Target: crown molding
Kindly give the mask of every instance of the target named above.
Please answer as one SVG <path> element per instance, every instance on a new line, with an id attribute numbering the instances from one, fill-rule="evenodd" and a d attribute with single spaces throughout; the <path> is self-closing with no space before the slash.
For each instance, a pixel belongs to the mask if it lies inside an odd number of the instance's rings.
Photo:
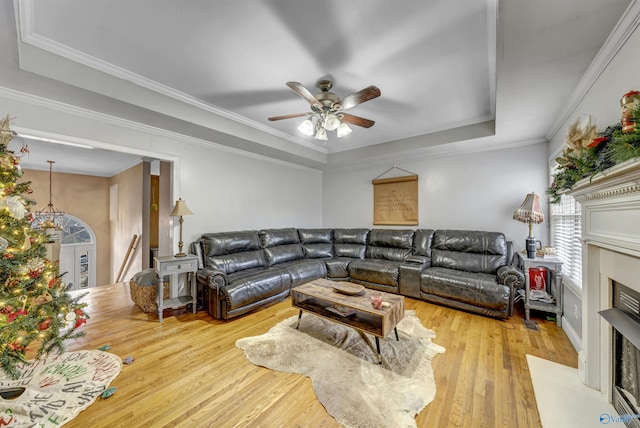
<path id="1" fill-rule="evenodd" d="M 571 115 L 598 79 L 640 24 L 640 0 L 633 0 L 614 28 L 572 93 L 567 103 L 552 126 L 547 133 L 547 139 L 551 141 Z"/>

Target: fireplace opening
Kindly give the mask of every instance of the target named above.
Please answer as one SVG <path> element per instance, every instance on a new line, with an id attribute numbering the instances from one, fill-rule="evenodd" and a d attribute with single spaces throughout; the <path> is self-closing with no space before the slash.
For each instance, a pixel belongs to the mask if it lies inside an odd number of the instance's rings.
<path id="1" fill-rule="evenodd" d="M 613 307 L 600 313 L 611 325 L 613 329 L 613 355 L 612 404 L 627 427 L 640 428 L 640 384 L 640 293 L 613 280 Z"/>

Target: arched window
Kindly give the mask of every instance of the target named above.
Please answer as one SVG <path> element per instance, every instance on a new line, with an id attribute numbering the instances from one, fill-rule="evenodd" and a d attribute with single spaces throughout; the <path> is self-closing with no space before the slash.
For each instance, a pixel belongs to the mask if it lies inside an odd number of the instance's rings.
<path id="1" fill-rule="evenodd" d="M 90 227 L 85 222 L 78 218 L 66 213 L 61 223 L 62 231 L 61 245 L 72 244 L 95 244 L 95 235 Z"/>
<path id="2" fill-rule="evenodd" d="M 96 238 L 95 234 L 89 225 L 79 218 L 69 214 L 65 214 L 61 224 L 62 230 L 60 257 L 60 274 L 64 273 L 62 278 L 70 289 L 81 289 L 96 286 Z"/>

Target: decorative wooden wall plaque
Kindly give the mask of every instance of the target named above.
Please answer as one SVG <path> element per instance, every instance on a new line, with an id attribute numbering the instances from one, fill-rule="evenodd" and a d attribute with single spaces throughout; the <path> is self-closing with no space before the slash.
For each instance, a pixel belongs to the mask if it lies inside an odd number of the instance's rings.
<path id="1" fill-rule="evenodd" d="M 373 225 L 418 225 L 418 175 L 412 175 L 406 176 L 371 180 L 374 187 L 374 214 Z"/>

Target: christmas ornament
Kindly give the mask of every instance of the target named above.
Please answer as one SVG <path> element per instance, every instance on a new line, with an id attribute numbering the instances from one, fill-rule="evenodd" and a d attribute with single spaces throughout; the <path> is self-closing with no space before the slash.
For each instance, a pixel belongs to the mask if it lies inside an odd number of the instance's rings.
<path id="1" fill-rule="evenodd" d="M 625 94 L 624 94 L 620 101 L 621 105 L 621 115 L 622 131 L 625 133 L 630 133 L 634 132 L 636 127 L 636 123 L 634 117 L 633 112 L 640 104 L 640 91 L 631 91 Z"/>
<path id="2" fill-rule="evenodd" d="M 46 330 L 50 327 L 51 323 L 51 319 L 46 319 L 46 320 L 42 322 L 38 325 L 38 329 L 41 330 Z"/>
<path id="3" fill-rule="evenodd" d="M 11 216 L 17 220 L 23 219 L 27 212 L 24 202 L 20 196 L 12 195 L 6 197 L 2 202 L 2 206 L 7 207 Z"/>

